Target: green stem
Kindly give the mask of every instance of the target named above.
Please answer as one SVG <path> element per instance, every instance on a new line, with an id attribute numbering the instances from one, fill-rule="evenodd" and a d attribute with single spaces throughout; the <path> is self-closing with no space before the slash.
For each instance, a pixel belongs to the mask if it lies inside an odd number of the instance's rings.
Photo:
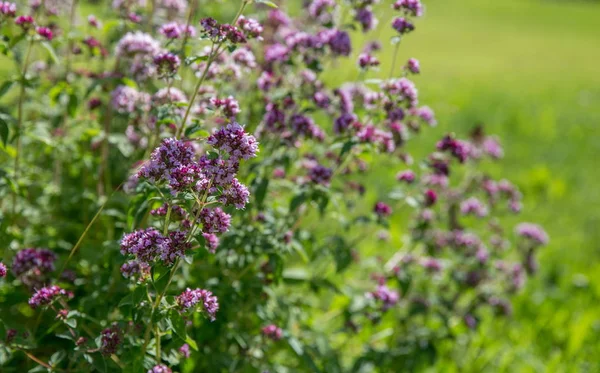
<path id="1" fill-rule="evenodd" d="M 390 78 L 392 78 L 395 70 L 396 68 L 396 63 L 398 55 L 400 42 L 399 44 L 399 41 L 395 46 L 393 55 L 392 64 L 390 72 Z"/>
<path id="2" fill-rule="evenodd" d="M 14 181 L 18 189 L 18 182 L 20 167 L 20 157 L 22 144 L 21 139 L 21 135 L 24 117 L 23 108 L 26 92 L 25 79 L 33 45 L 33 39 L 29 41 L 29 42 L 21 73 L 21 86 L 18 104 L 18 111 L 16 135 L 16 151 L 14 165 Z M 13 192 L 12 207 L 13 216 L 16 211 L 17 191 Z"/>
<path id="3" fill-rule="evenodd" d="M 176 134 L 176 138 L 180 138 L 183 131 L 188 118 L 192 107 L 195 100 L 198 92 L 207 76 L 210 67 L 220 52 L 220 48 L 223 44 L 225 40 L 221 40 L 221 41 L 217 43 L 213 43 L 206 66 L 202 74 L 195 87 L 187 107 L 186 112 L 184 116 L 181 124 Z M 245 8 L 251 0 L 243 0 L 242 4 L 233 20 L 231 24 L 235 26 L 239 18 L 242 14 Z"/>

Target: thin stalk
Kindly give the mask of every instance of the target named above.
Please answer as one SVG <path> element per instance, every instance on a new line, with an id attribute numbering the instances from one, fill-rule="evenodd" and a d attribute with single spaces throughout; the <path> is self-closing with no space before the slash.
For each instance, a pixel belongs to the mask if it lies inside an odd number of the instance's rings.
<path id="1" fill-rule="evenodd" d="M 211 65 L 219 54 L 220 53 L 219 49 L 223 44 L 225 40 L 222 40 L 217 43 L 213 43 L 209 57 L 205 68 L 202 74 L 195 87 L 187 107 L 185 115 L 179 128 L 176 135 L 176 138 L 180 138 L 190 113 L 191 109 L 196 98 L 198 92 L 207 76 L 209 69 Z M 250 0 L 243 0 L 242 4 L 233 20 L 231 24 L 235 26 L 239 18 L 242 14 L 245 8 L 248 4 Z"/>
<path id="2" fill-rule="evenodd" d="M 189 38 L 189 34 L 187 31 L 189 28 L 191 24 L 194 12 L 197 5 L 197 0 L 192 0 L 190 5 L 187 19 L 186 23 L 186 27 L 184 33 L 184 37 L 182 43 L 181 52 L 184 58 L 185 58 L 185 48 L 187 44 L 187 42 Z"/>
<path id="3" fill-rule="evenodd" d="M 396 63 L 398 55 L 400 43 L 399 42 L 395 44 L 393 56 L 392 63 L 392 65 L 390 71 L 390 76 L 388 77 L 392 78 L 395 70 L 396 68 Z"/>
<path id="4" fill-rule="evenodd" d="M 40 365 L 41 365 L 50 370 L 52 370 L 52 367 L 47 363 L 46 363 L 25 350 L 22 350 L 25 355 L 30 359 Z"/>
<path id="5" fill-rule="evenodd" d="M 33 45 L 33 40 L 31 39 L 28 45 L 21 73 L 21 87 L 18 104 L 18 111 L 16 135 L 16 151 L 14 165 L 14 180 L 16 185 L 18 186 L 21 148 L 22 147 L 21 136 L 23 121 L 24 117 L 23 108 L 26 92 L 25 79 Z M 12 206 L 12 213 L 15 214 L 16 208 L 17 192 L 13 193 Z"/>

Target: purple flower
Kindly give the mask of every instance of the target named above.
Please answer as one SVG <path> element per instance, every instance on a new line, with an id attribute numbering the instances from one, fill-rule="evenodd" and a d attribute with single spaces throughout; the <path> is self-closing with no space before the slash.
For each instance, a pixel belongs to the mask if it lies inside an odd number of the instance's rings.
<path id="1" fill-rule="evenodd" d="M 335 119 L 334 124 L 334 131 L 339 134 L 344 133 L 350 126 L 350 125 L 356 121 L 356 118 L 354 114 L 347 112 L 345 112 L 337 118 Z"/>
<path id="2" fill-rule="evenodd" d="M 195 164 L 195 156 L 193 148 L 184 142 L 173 138 L 167 138 L 162 141 L 161 145 L 152 152 L 150 160 L 144 164 L 138 172 L 138 177 L 147 179 L 152 182 L 157 183 L 164 181 L 176 181 L 170 174 L 174 172 L 182 172 L 181 167 L 193 167 Z"/>
<path id="3" fill-rule="evenodd" d="M 415 26 L 410 22 L 406 19 L 402 17 L 398 17 L 393 20 L 392 25 L 392 26 L 398 33 L 402 34 L 406 34 L 414 30 Z"/>
<path id="4" fill-rule="evenodd" d="M 426 106 L 424 106 L 417 108 L 410 111 L 411 115 L 415 115 L 428 124 L 428 125 L 433 126 L 437 125 L 437 123 L 434 112 L 430 107 Z"/>
<path id="5" fill-rule="evenodd" d="M 168 265 L 172 265 L 175 261 L 177 259 L 184 256 L 186 251 L 191 248 L 191 243 L 187 241 L 187 231 L 174 231 L 169 233 L 167 241 L 167 245 L 160 246 L 162 250 L 158 253 L 160 258 L 164 264 Z"/>
<path id="6" fill-rule="evenodd" d="M 186 359 L 190 357 L 190 346 L 186 343 L 185 343 L 178 350 L 181 355 Z"/>
<path id="7" fill-rule="evenodd" d="M 131 255 L 136 257 L 139 261 L 148 262 L 152 262 L 158 254 L 169 251 L 168 247 L 169 243 L 166 237 L 164 237 L 156 228 L 148 228 L 143 230 L 138 230 L 125 235 L 121 241 L 120 250 L 123 255 Z"/>
<path id="8" fill-rule="evenodd" d="M 129 86 L 120 85 L 111 93 L 111 103 L 114 110 L 121 114 L 130 114 L 135 112 L 137 108 L 147 109 L 146 103 L 149 101 L 149 97 L 146 93 L 140 92 L 134 88 Z"/>
<path id="9" fill-rule="evenodd" d="M 399 181 L 409 183 L 413 183 L 415 179 L 415 175 L 413 171 L 409 170 L 405 170 L 407 171 L 403 171 L 397 174 L 396 179 Z"/>
<path id="10" fill-rule="evenodd" d="M 236 209 L 243 209 L 249 201 L 250 192 L 246 186 L 241 183 L 236 179 L 234 179 L 231 184 L 230 187 L 224 190 L 220 198 L 220 202 L 226 205 L 234 205 Z"/>
<path id="11" fill-rule="evenodd" d="M 286 26 L 290 24 L 291 22 L 290 18 L 288 17 L 286 13 L 285 13 L 279 9 L 273 9 L 269 11 L 268 16 L 268 20 L 269 24 L 277 28 L 281 26 Z"/>
<path id="12" fill-rule="evenodd" d="M 378 285 L 377 289 L 367 294 L 368 297 L 375 299 L 383 303 L 382 308 L 384 312 L 399 302 L 399 294 L 395 291 L 390 289 L 385 285 Z"/>
<path id="13" fill-rule="evenodd" d="M 172 371 L 170 368 L 163 364 L 159 364 L 148 370 L 147 373 L 172 373 Z"/>
<path id="14" fill-rule="evenodd" d="M 142 283 L 148 279 L 149 279 L 151 268 L 147 263 L 138 261 L 137 260 L 133 260 L 123 264 L 120 269 L 122 275 L 126 278 L 130 278 L 137 277 Z"/>
<path id="15" fill-rule="evenodd" d="M 180 37 L 182 32 L 181 28 L 179 24 L 175 22 L 171 22 L 163 25 L 160 27 L 159 32 L 166 37 L 170 39 L 176 39 Z"/>
<path id="16" fill-rule="evenodd" d="M 376 203 L 374 207 L 374 211 L 378 216 L 383 217 L 387 217 L 391 215 L 392 211 L 391 207 L 383 202 L 380 201 Z"/>
<path id="17" fill-rule="evenodd" d="M 207 143 L 218 149 L 227 153 L 232 160 L 246 159 L 245 160 L 255 157 L 258 150 L 258 143 L 255 137 L 245 132 L 243 127 L 236 122 L 229 124 L 226 126 L 215 132 L 207 139 Z"/>
<path id="18" fill-rule="evenodd" d="M 15 20 L 15 24 L 19 26 L 23 29 L 26 30 L 30 28 L 34 23 L 34 21 L 33 17 L 28 15 L 23 15 L 25 16 L 18 16 Z"/>
<path id="19" fill-rule="evenodd" d="M 46 27 L 37 27 L 36 29 L 36 33 L 47 40 L 50 41 L 53 39 L 53 35 L 52 31 L 48 28 Z"/>
<path id="20" fill-rule="evenodd" d="M 151 35 L 138 31 L 136 32 L 129 32 L 121 39 L 120 39 L 115 48 L 115 54 L 118 56 L 131 57 L 137 55 L 144 55 L 153 56 L 159 53 L 161 49 L 159 42 L 154 39 Z"/>
<path id="21" fill-rule="evenodd" d="M 7 273 L 7 268 L 5 264 L 1 262 L 0 263 L 0 278 L 2 278 L 6 277 Z"/>
<path id="22" fill-rule="evenodd" d="M 396 95 L 399 100 L 404 101 L 408 101 L 410 108 L 415 107 L 418 103 L 418 92 L 414 83 L 406 78 L 401 78 L 399 79 L 393 79 L 388 81 L 383 84 L 382 89 L 386 92 L 392 95 Z"/>
<path id="23" fill-rule="evenodd" d="M 366 69 L 364 68 L 379 66 L 380 62 L 377 58 L 371 55 L 366 53 L 361 53 L 363 54 L 359 55 L 358 63 L 361 68 Z"/>
<path id="24" fill-rule="evenodd" d="M 7 1 L 0 1 L 0 14 L 5 17 L 15 18 L 16 14 L 16 10 L 17 8 L 15 4 Z"/>
<path id="25" fill-rule="evenodd" d="M 410 58 L 405 66 L 405 70 L 406 70 L 414 74 L 419 74 L 420 72 L 420 64 L 418 60 L 414 58 Z"/>
<path id="26" fill-rule="evenodd" d="M 420 0 L 398 0 L 393 4 L 393 8 L 397 10 L 404 11 L 407 15 L 411 15 L 417 17 L 423 16 L 423 6 Z"/>
<path id="27" fill-rule="evenodd" d="M 51 251 L 47 249 L 31 248 L 27 248 L 18 252 L 13 259 L 12 270 L 16 277 L 26 274 L 30 272 L 35 275 L 39 276 L 46 273 L 54 271 L 54 263 L 56 259 L 56 255 Z"/>
<path id="28" fill-rule="evenodd" d="M 355 19 L 362 27 L 363 32 L 369 31 L 376 27 L 378 22 L 373 13 L 371 9 L 367 8 L 361 8 L 356 11 Z"/>
<path id="29" fill-rule="evenodd" d="M 308 176 L 311 181 L 316 184 L 320 184 L 325 186 L 329 186 L 331 179 L 333 175 L 333 170 L 324 166 L 318 164 L 313 167 L 309 169 Z"/>
<path id="30" fill-rule="evenodd" d="M 444 138 L 437 143 L 436 148 L 441 151 L 448 151 L 456 158 L 462 163 L 466 161 L 471 153 L 471 149 L 470 144 L 464 141 L 457 140 L 448 135 L 447 134 Z"/>
<path id="31" fill-rule="evenodd" d="M 442 270 L 442 265 L 437 259 L 430 257 L 426 257 L 428 258 L 422 258 L 421 263 L 420 263 L 423 267 L 424 268 L 432 272 L 438 272 Z"/>
<path id="32" fill-rule="evenodd" d="M 159 0 L 158 3 L 160 6 L 170 12 L 182 13 L 187 9 L 188 5 L 188 4 L 187 0 Z"/>
<path id="33" fill-rule="evenodd" d="M 273 341 L 277 341 L 281 339 L 283 334 L 283 333 L 282 329 L 278 327 L 274 324 L 270 324 L 262 328 L 262 334 L 267 337 L 273 340 Z"/>
<path id="34" fill-rule="evenodd" d="M 542 227 L 536 224 L 530 223 L 522 223 L 516 226 L 516 230 L 517 234 L 529 240 L 533 243 L 537 245 L 546 245 L 549 241 L 549 237 Z"/>
<path id="35" fill-rule="evenodd" d="M 242 15 L 238 18 L 237 26 L 244 32 L 245 36 L 249 39 L 256 38 L 261 39 L 260 35 L 264 30 L 261 24 L 256 20 L 251 18 L 247 18 Z"/>
<path id="36" fill-rule="evenodd" d="M 437 195 L 434 190 L 428 189 L 424 194 L 424 201 L 426 206 L 431 206 L 435 204 L 437 200 Z"/>
<path id="37" fill-rule="evenodd" d="M 474 197 L 470 197 L 470 198 L 464 201 L 460 205 L 460 209 L 462 214 L 466 215 L 473 214 L 479 217 L 483 217 L 488 214 L 488 210 L 487 206 L 483 204 L 480 200 Z"/>
<path id="38" fill-rule="evenodd" d="M 160 77 L 169 77 L 173 76 L 176 72 L 180 65 L 180 60 L 178 56 L 174 54 L 166 52 L 168 53 L 159 53 L 154 57 L 153 61 L 157 68 L 158 73 Z"/>
<path id="39" fill-rule="evenodd" d="M 96 17 L 92 14 L 89 14 L 87 18 L 88 24 L 92 27 L 96 28 L 100 28 L 100 23 Z"/>
<path id="40" fill-rule="evenodd" d="M 28 302 L 31 307 L 35 309 L 41 306 L 49 305 L 53 302 L 60 297 L 72 298 L 74 294 L 59 287 L 60 286 L 52 285 L 54 286 L 44 287 L 40 289 L 30 298 Z"/>
<path id="41" fill-rule="evenodd" d="M 109 356 L 117 352 L 119 346 L 122 342 L 122 332 L 119 327 L 115 323 L 109 328 L 104 329 L 101 334 L 101 341 L 100 348 L 102 355 Z"/>
<path id="42" fill-rule="evenodd" d="M 210 98 L 210 103 L 217 108 L 221 108 L 224 115 L 228 118 L 233 119 L 241 112 L 238 101 L 232 96 L 230 96 L 224 99 L 214 98 Z"/>
<path id="43" fill-rule="evenodd" d="M 203 225 L 203 232 L 208 233 L 224 233 L 228 231 L 231 223 L 231 216 L 223 211 L 223 210 L 217 207 L 215 208 L 204 208 L 200 213 L 200 220 Z"/>
<path id="44" fill-rule="evenodd" d="M 219 308 L 218 299 L 210 291 L 202 289 L 193 289 L 188 288 L 176 298 L 176 303 L 183 311 L 187 311 L 193 308 L 195 308 L 198 303 L 202 302 L 203 311 L 207 314 L 210 320 L 213 321 L 217 318 L 215 316 Z"/>
<path id="45" fill-rule="evenodd" d="M 348 56 L 350 55 L 352 49 L 351 44 L 350 36 L 347 32 L 338 30 L 334 30 L 333 34 L 331 36 L 328 40 L 328 44 L 332 51 L 335 55 Z"/>
<path id="46" fill-rule="evenodd" d="M 207 250 L 212 254 L 216 253 L 216 249 L 218 248 L 219 242 L 219 237 L 212 233 L 203 233 L 203 238 L 205 239 Z"/>
<path id="47" fill-rule="evenodd" d="M 272 44 L 265 48 L 264 56 L 266 63 L 281 62 L 286 62 L 289 58 L 289 49 L 285 45 L 281 44 Z"/>

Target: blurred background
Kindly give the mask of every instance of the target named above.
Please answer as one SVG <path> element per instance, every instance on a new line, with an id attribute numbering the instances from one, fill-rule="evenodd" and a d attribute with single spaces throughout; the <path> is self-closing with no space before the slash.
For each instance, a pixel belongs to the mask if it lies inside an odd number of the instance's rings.
<path id="1" fill-rule="evenodd" d="M 489 171 L 496 176 L 509 178 L 522 189 L 525 205 L 520 220 L 540 222 L 551 236 L 551 244 L 540 252 L 540 273 L 527 284 L 524 292 L 516 298 L 513 317 L 505 320 L 492 319 L 482 325 L 473 341 L 442 358 L 435 371 L 467 371 L 556 372 L 598 372 L 600 357 L 600 165 L 600 2 L 565 0 L 426 0 L 426 15 L 416 23 L 416 31 L 402 41 L 399 56 L 400 63 L 413 56 L 421 61 L 422 74 L 414 79 L 419 89 L 420 101 L 434 108 L 438 118 L 437 136 L 426 136 L 432 143 L 443 134 L 453 131 L 463 136 L 478 123 L 484 124 L 487 132 L 498 134 L 505 148 L 505 159 Z M 393 55 L 388 47 L 388 56 L 382 56 L 382 64 L 387 67 Z M 380 17 L 384 31 L 391 20 Z M 391 32 L 380 36 L 384 42 L 391 36 Z M 396 221 L 394 227 L 406 226 L 406 222 Z"/>

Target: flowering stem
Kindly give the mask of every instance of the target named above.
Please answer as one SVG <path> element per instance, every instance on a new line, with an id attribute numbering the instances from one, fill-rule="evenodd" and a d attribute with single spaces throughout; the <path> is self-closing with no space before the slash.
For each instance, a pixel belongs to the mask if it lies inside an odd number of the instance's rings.
<path id="1" fill-rule="evenodd" d="M 176 134 L 176 138 L 180 138 L 190 113 L 191 109 L 196 98 L 198 92 L 207 76 L 210 67 L 220 52 L 219 50 L 225 40 L 223 39 L 217 43 L 213 43 L 210 54 L 207 61 L 206 66 L 202 74 L 195 87 L 187 107 L 186 112 L 184 116 L 181 124 Z M 243 0 L 240 8 L 233 21 L 232 20 L 232 25 L 236 24 L 250 0 Z"/>
<path id="2" fill-rule="evenodd" d="M 26 90 L 25 83 L 25 75 L 26 75 L 33 44 L 32 38 L 29 42 L 21 73 L 21 87 L 18 104 L 18 111 L 16 135 L 16 151 L 14 165 L 14 183 L 18 186 L 21 146 L 21 136 L 24 112 L 23 114 L 23 108 Z M 17 193 L 16 190 L 13 194 L 12 205 L 12 213 L 16 213 L 16 205 Z"/>
<path id="3" fill-rule="evenodd" d="M 190 27 L 195 9 L 197 5 L 197 1 L 196 0 L 192 0 L 189 9 L 186 25 L 184 32 L 184 37 L 182 43 L 181 52 L 184 57 L 185 57 L 185 48 L 187 44 L 187 42 L 189 38 L 189 33 L 188 31 Z"/>
<path id="4" fill-rule="evenodd" d="M 399 46 L 400 44 L 399 42 L 395 44 L 393 56 L 391 69 L 390 72 L 390 78 L 392 78 L 396 67 L 396 63 L 399 50 Z"/>
<path id="5" fill-rule="evenodd" d="M 22 350 L 26 356 L 35 362 L 41 365 L 50 370 L 52 370 L 52 366 L 51 366 L 47 363 L 44 362 L 28 352 L 24 350 Z"/>

